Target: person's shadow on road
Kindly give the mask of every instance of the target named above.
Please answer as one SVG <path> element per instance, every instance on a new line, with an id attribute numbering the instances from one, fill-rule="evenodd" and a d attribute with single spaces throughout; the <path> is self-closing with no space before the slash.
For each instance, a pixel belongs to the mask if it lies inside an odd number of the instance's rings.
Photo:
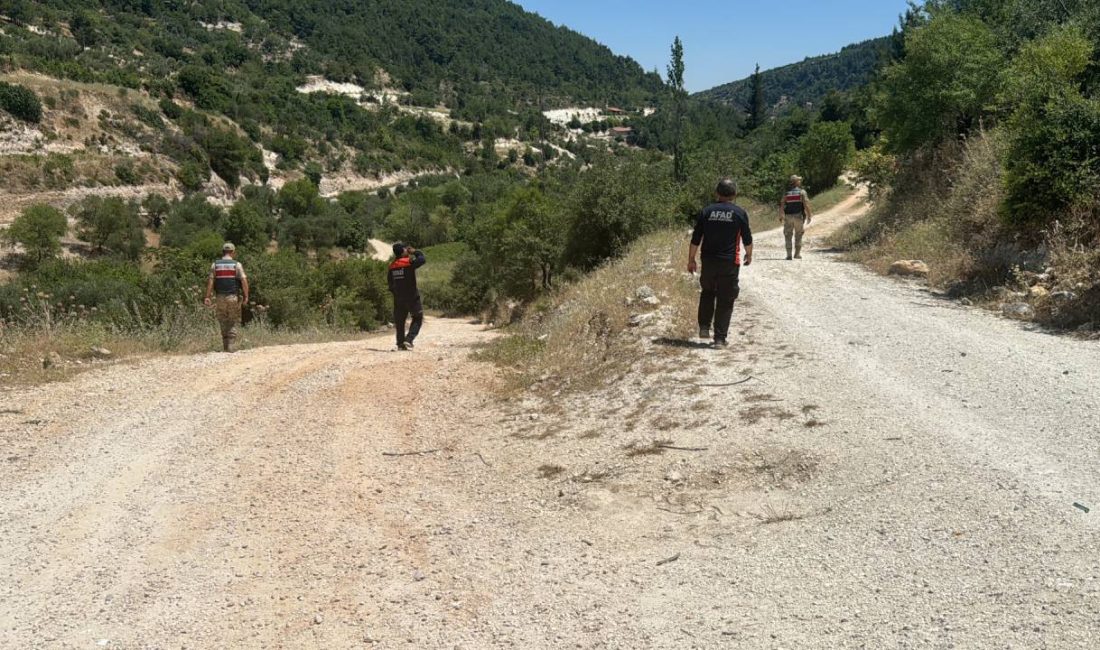
<path id="1" fill-rule="evenodd" d="M 677 339 L 665 337 L 661 337 L 652 341 L 657 345 L 681 349 L 711 349 L 712 345 L 709 343 L 684 339 Z"/>

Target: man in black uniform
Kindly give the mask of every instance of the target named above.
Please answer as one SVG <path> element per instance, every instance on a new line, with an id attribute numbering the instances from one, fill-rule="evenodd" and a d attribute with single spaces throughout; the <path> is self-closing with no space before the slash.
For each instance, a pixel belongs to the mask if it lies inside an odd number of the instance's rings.
<path id="1" fill-rule="evenodd" d="M 725 347 L 734 304 L 739 294 L 739 274 L 742 263 L 741 254 L 742 244 L 745 250 L 743 265 L 748 266 L 752 261 L 753 243 L 748 213 L 733 202 L 737 194 L 737 185 L 729 178 L 719 181 L 716 191 L 718 201 L 704 209 L 698 217 L 692 236 L 689 252 L 688 272 L 694 274 L 697 269 L 697 253 L 702 247 L 702 268 L 700 276 L 702 291 L 698 312 L 699 338 L 710 338 L 712 324 L 715 345 Z"/>
<path id="2" fill-rule="evenodd" d="M 416 270 L 427 262 L 423 253 L 398 241 L 392 246 L 396 260 L 388 267 L 388 285 L 394 300 L 394 322 L 396 330 L 397 346 L 399 350 L 411 350 L 414 346 L 414 341 L 420 331 L 423 321 L 423 309 L 416 279 Z M 406 322 L 411 313 L 412 320 L 406 335 Z"/>

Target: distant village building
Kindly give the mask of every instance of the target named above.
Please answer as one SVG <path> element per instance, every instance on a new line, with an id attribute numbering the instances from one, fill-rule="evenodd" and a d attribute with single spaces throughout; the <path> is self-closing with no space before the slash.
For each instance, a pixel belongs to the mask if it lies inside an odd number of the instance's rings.
<path id="1" fill-rule="evenodd" d="M 626 114 L 626 110 L 616 107 L 609 106 L 607 108 L 607 112 L 612 115 L 616 115 L 620 116 Z"/>
<path id="2" fill-rule="evenodd" d="M 614 137 L 620 136 L 627 137 L 634 134 L 634 130 L 632 127 L 612 127 L 609 131 L 610 135 Z"/>

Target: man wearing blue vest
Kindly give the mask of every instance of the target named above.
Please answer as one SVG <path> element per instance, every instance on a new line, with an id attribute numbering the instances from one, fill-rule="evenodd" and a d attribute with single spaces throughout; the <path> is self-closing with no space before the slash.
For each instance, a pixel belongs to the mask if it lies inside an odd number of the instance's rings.
<path id="1" fill-rule="evenodd" d="M 807 193 L 802 187 L 802 180 L 800 176 L 795 175 L 790 178 L 789 188 L 781 201 L 781 213 L 780 218 L 783 228 L 786 247 L 787 260 L 800 259 L 805 226 L 809 225 L 812 220 L 812 211 Z M 792 255 L 792 242 L 793 244 L 793 258 Z"/>
<path id="2" fill-rule="evenodd" d="M 234 352 L 242 311 L 242 305 L 249 301 L 249 287 L 248 280 L 242 265 L 235 258 L 236 254 L 234 244 L 228 242 L 223 245 L 223 256 L 211 265 L 204 302 L 209 307 L 212 303 L 212 294 L 214 294 L 214 304 L 216 316 L 220 326 L 224 352 Z"/>

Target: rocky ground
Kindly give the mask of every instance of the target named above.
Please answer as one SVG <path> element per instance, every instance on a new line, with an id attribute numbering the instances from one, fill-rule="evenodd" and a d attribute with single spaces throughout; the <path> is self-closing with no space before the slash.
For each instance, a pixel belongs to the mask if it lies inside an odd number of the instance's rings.
<path id="1" fill-rule="evenodd" d="M 635 327 L 647 350 L 626 373 L 586 392 L 496 398 L 500 372 L 468 354 L 495 335 L 461 321 L 430 320 L 416 353 L 395 353 L 388 338 L 164 359 L 88 372 L 67 383 L 0 393 L 0 603 L 0 647 L 770 648 L 1092 648 L 1100 638 L 1100 563 L 1096 532 L 1100 354 L 1097 344 L 1053 336 L 933 297 L 918 285 L 877 277 L 814 249 L 800 262 L 784 262 L 778 232 L 758 236 L 756 263 L 744 271 L 733 348 L 713 351 L 692 340 L 663 338 L 656 325 Z M 817 237 L 854 213 L 850 202 L 815 222 Z"/>

